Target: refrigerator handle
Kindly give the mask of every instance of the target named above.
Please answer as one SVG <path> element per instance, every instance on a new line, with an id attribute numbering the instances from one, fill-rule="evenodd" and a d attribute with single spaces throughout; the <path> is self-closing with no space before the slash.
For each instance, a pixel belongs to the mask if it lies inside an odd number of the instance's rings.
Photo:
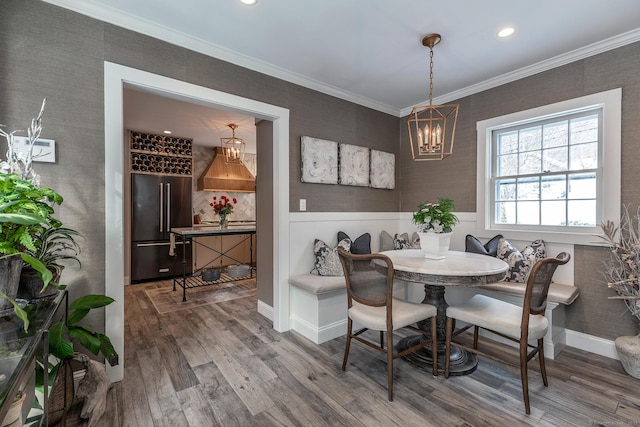
<path id="1" fill-rule="evenodd" d="M 169 232 L 171 227 L 171 221 L 170 217 L 171 207 L 171 185 L 170 183 L 166 183 L 167 194 L 166 195 L 167 199 L 166 208 L 166 231 Z"/>
<path id="2" fill-rule="evenodd" d="M 163 185 L 161 182 L 159 185 L 160 196 L 159 211 L 159 231 L 162 232 L 164 231 L 163 226 Z"/>

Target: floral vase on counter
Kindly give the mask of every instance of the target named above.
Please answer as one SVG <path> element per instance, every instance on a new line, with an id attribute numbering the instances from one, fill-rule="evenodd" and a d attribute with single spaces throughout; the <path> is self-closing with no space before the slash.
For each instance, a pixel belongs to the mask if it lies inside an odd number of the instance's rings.
<path id="1" fill-rule="evenodd" d="M 219 200 L 215 195 L 209 206 L 213 207 L 215 214 L 219 215 L 219 225 L 220 229 L 227 229 L 228 225 L 228 217 L 233 211 L 234 206 L 237 202 L 237 198 L 229 199 L 226 195 L 222 195 Z"/>
<path id="2" fill-rule="evenodd" d="M 219 228 L 222 230 L 227 229 L 228 225 L 228 215 L 220 214 L 219 224 Z"/>

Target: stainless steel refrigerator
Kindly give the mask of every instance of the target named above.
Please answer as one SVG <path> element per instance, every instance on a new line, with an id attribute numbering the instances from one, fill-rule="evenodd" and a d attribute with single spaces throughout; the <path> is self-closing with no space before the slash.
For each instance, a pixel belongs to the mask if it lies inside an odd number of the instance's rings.
<path id="1" fill-rule="evenodd" d="M 187 260 L 186 271 L 189 275 L 192 271 L 192 253 L 190 244 L 183 245 L 180 241 L 176 246 L 176 257 L 169 256 L 169 229 L 177 227 L 192 227 L 192 177 L 148 175 L 143 174 L 132 174 L 131 239 L 132 243 L 131 258 L 131 281 L 135 282 L 172 277 L 174 274 L 183 275 L 183 248 L 186 247 Z"/>

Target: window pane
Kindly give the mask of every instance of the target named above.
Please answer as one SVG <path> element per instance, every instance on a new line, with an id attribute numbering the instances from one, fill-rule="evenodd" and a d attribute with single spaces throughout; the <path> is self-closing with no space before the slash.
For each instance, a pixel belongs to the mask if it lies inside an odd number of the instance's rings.
<path id="1" fill-rule="evenodd" d="M 498 156 L 498 165 L 497 176 L 512 176 L 517 174 L 517 165 L 518 167 L 517 158 L 517 154 L 509 154 L 511 155 Z"/>
<path id="2" fill-rule="evenodd" d="M 532 152 L 521 152 L 518 156 L 518 168 L 519 174 L 541 173 L 541 164 L 540 151 L 534 151 Z"/>
<path id="3" fill-rule="evenodd" d="M 594 142 L 598 140 L 598 116 L 596 115 L 589 116 L 573 119 L 570 122 L 570 143 L 571 145 L 589 142 Z"/>
<path id="4" fill-rule="evenodd" d="M 497 154 L 500 155 L 515 153 L 518 151 L 518 131 L 513 131 L 511 132 L 501 133 L 498 137 L 498 141 Z"/>
<path id="5" fill-rule="evenodd" d="M 540 203 L 536 201 L 528 201 L 526 202 L 517 202 L 517 223 L 520 224 L 533 225 L 537 225 L 540 223 L 539 218 L 539 207 Z"/>
<path id="6" fill-rule="evenodd" d="M 496 205 L 495 217 L 495 222 L 499 224 L 515 224 L 516 214 L 516 206 L 515 202 L 497 202 Z"/>
<path id="7" fill-rule="evenodd" d="M 564 200 L 562 201 L 545 201 L 541 202 L 541 224 L 544 225 L 558 226 L 562 226 L 566 225 L 566 204 Z"/>
<path id="8" fill-rule="evenodd" d="M 566 146 L 562 147 L 543 150 L 543 163 L 542 170 L 545 172 L 553 172 L 564 171 L 568 170 L 568 161 L 567 156 L 568 150 Z"/>
<path id="9" fill-rule="evenodd" d="M 564 120 L 566 121 L 545 125 L 543 131 L 543 147 L 546 148 L 556 147 L 566 145 L 568 144 L 568 121 Z"/>
<path id="10" fill-rule="evenodd" d="M 540 189 L 539 178 L 535 177 L 535 178 L 518 179 L 517 184 L 517 196 L 518 200 L 539 200 L 540 196 Z"/>
<path id="11" fill-rule="evenodd" d="M 570 146 L 569 153 L 569 170 L 592 169 L 597 168 L 598 161 L 597 146 L 598 148 L 596 141 L 595 143 L 582 144 L 574 146 Z"/>
<path id="12" fill-rule="evenodd" d="M 496 187 L 497 191 L 496 192 L 498 201 L 515 200 L 516 198 L 516 185 L 514 179 L 510 179 L 508 180 L 500 180 L 496 182 Z"/>
<path id="13" fill-rule="evenodd" d="M 596 224 L 596 203 L 595 199 L 590 201 L 568 201 L 568 216 L 569 226 L 575 226 L 594 227 Z"/>
<path id="14" fill-rule="evenodd" d="M 595 173 L 585 173 L 583 174 L 572 174 L 568 176 L 569 184 L 568 199 L 596 199 L 597 194 L 596 191 L 596 177 Z"/>
<path id="15" fill-rule="evenodd" d="M 541 150 L 541 143 L 542 131 L 541 126 L 538 126 L 530 128 L 521 130 L 519 136 L 519 151 L 524 151 Z"/>
<path id="16" fill-rule="evenodd" d="M 544 231 L 560 231 L 565 227 L 589 225 L 599 220 L 598 211 L 601 186 L 602 161 L 599 157 L 602 141 L 601 122 L 603 113 L 601 108 L 594 108 L 589 111 L 574 111 L 561 115 L 534 118 L 527 122 L 514 123 L 493 133 L 492 170 L 493 193 L 489 202 L 494 205 L 493 224 L 507 225 L 506 229 L 518 229 L 520 224 L 530 231 L 538 226 L 548 227 Z"/>
<path id="17" fill-rule="evenodd" d="M 541 200 L 563 199 L 562 200 L 566 199 L 567 194 L 566 183 L 566 176 L 562 175 L 559 176 L 542 177 L 541 192 Z"/>

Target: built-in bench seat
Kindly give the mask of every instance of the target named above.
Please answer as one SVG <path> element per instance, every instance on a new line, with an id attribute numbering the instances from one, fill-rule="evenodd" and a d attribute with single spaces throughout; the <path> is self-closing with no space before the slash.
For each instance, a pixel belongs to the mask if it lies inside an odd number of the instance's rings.
<path id="1" fill-rule="evenodd" d="M 321 276 L 308 273 L 289 276 L 290 292 L 290 313 L 291 329 L 297 331 L 317 344 L 345 335 L 347 328 L 347 308 L 346 285 L 344 276 Z"/>
<path id="2" fill-rule="evenodd" d="M 302 274 L 291 276 L 289 279 L 289 284 L 317 295 L 321 294 L 330 293 L 339 290 L 346 290 L 346 285 L 344 276 L 321 276 L 308 273 L 306 274 Z"/>
<path id="3" fill-rule="evenodd" d="M 565 318 L 565 307 L 573 303 L 579 297 L 579 289 L 571 285 L 556 283 L 551 283 L 549 290 L 545 315 L 549 322 L 550 326 L 544 340 L 544 349 L 545 357 L 552 359 L 559 354 L 566 345 Z M 475 289 L 480 293 L 515 304 L 521 305 L 526 287 L 523 283 L 501 281 L 496 283 L 481 286 Z"/>
<path id="4" fill-rule="evenodd" d="M 308 273 L 289 277 L 290 291 L 290 307 L 292 328 L 318 344 L 346 334 L 347 310 L 347 304 L 345 280 L 343 276 L 321 276 Z M 566 345 L 564 307 L 573 303 L 579 295 L 578 287 L 557 283 L 552 283 L 549 290 L 547 308 L 545 315 L 549 321 L 551 326 L 545 338 L 545 356 L 553 360 Z M 505 281 L 473 288 L 480 293 L 519 305 L 521 306 L 525 288 L 524 284 Z"/>
<path id="5" fill-rule="evenodd" d="M 550 286 L 548 296 L 548 303 L 556 303 L 566 305 L 572 304 L 579 295 L 579 291 L 577 287 L 570 285 L 556 283 L 552 283 Z M 509 295 L 513 295 L 523 297 L 526 288 L 523 283 L 501 281 L 496 283 L 482 286 L 479 288 L 500 292 Z"/>

